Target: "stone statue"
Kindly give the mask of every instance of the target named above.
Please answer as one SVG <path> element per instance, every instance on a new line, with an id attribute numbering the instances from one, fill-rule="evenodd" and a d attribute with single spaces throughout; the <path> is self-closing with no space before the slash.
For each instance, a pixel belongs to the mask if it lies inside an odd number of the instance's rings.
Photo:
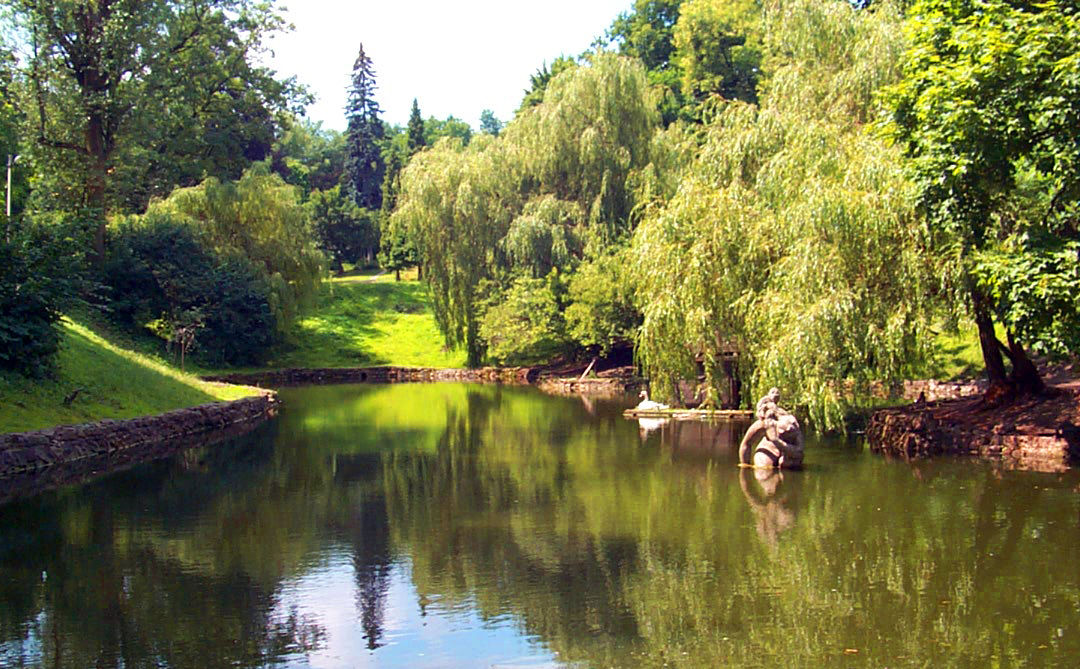
<path id="1" fill-rule="evenodd" d="M 802 433 L 796 418 L 778 405 L 780 394 L 778 388 L 772 388 L 756 405 L 756 421 L 749 426 L 740 445 L 739 454 L 739 464 L 750 465 L 757 468 L 783 468 L 792 469 L 801 467 L 803 459 L 804 446 Z"/>

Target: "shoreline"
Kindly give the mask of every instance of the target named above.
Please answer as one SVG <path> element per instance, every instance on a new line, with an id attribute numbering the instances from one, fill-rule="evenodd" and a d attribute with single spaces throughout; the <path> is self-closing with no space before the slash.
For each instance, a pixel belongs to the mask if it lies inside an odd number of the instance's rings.
<path id="1" fill-rule="evenodd" d="M 277 414 L 280 404 L 276 392 L 264 391 L 258 395 L 230 401 L 213 402 L 151 415 L 121 420 L 108 419 L 87 423 L 59 426 L 31 431 L 0 434 L 0 483 L 3 487 L 0 498 L 7 498 L 13 479 L 38 479 L 42 473 L 61 468 L 87 469 L 103 473 L 139 460 L 144 453 L 159 447 L 186 447 L 238 435 L 254 429 Z"/>
<path id="2" fill-rule="evenodd" d="M 925 402 L 877 410 L 871 414 L 866 430 L 867 443 L 873 452 L 909 460 L 941 456 L 973 456 L 1000 462 L 1004 467 L 1049 472 L 1061 472 L 1080 465 L 1080 389 L 1068 387 L 1053 387 L 1046 396 L 1023 399 L 1001 407 L 988 408 L 982 405 L 980 396 Z"/>
<path id="3" fill-rule="evenodd" d="M 202 380 L 262 387 L 261 394 L 232 401 L 214 402 L 126 420 L 104 420 L 0 435 L 0 499 L 6 498 L 14 479 L 64 479 L 63 469 L 76 469 L 80 474 L 105 473 L 156 456 L 160 446 L 171 452 L 249 432 L 276 415 L 281 405 L 275 392 L 264 388 L 351 383 L 475 382 L 532 385 L 546 393 L 560 395 L 616 395 L 635 389 L 642 381 L 619 373 L 595 377 L 559 376 L 557 371 L 534 367 L 447 369 L 382 366 L 347 368 L 298 368 L 206 375 Z M 982 408 L 974 386 L 915 381 L 904 395 L 917 393 L 931 400 L 872 411 L 864 434 L 872 452 L 908 460 L 940 456 L 974 456 L 1003 462 L 1007 467 L 1043 471 L 1065 471 L 1080 464 L 1080 388 L 1056 387 L 1049 396 L 1025 400 L 990 412 Z"/>

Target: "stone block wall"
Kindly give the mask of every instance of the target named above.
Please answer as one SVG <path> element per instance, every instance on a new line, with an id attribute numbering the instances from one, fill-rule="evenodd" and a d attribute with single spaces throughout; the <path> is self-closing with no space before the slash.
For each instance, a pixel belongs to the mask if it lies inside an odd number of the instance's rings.
<path id="1" fill-rule="evenodd" d="M 31 473 L 60 465 L 111 457 L 126 452 L 173 440 L 189 439 L 210 433 L 227 431 L 236 432 L 236 428 L 253 427 L 275 414 L 278 407 L 277 395 L 269 393 L 230 402 L 216 402 L 154 415 L 125 420 L 104 420 L 85 424 L 60 426 L 31 432 L 0 434 L 0 488 L 6 478 Z"/>

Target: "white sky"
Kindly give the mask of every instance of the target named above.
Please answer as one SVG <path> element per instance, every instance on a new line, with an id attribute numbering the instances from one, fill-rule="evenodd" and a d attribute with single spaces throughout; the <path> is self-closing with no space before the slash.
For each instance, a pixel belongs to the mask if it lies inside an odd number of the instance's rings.
<path id="1" fill-rule="evenodd" d="M 345 130 L 344 108 L 352 69 L 360 44 L 374 64 L 377 88 L 375 97 L 387 122 L 405 125 L 415 96 L 423 118 L 455 116 L 478 129 L 481 110 L 491 109 L 503 123 L 511 119 L 535 70 L 561 55 L 576 56 L 586 50 L 595 38 L 602 35 L 619 13 L 630 8 L 634 0 L 554 0 L 523 2 L 508 0 L 461 0 L 454 2 L 431 0 L 283 0 L 287 18 L 297 29 L 275 38 L 268 43 L 274 54 L 267 64 L 282 76 L 294 76 L 318 97 L 316 103 L 308 108 L 308 116 L 330 129 Z"/>

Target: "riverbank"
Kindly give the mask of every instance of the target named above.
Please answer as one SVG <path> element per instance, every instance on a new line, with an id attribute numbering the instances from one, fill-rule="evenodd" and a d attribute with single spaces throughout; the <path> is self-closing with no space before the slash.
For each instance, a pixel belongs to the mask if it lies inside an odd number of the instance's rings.
<path id="1" fill-rule="evenodd" d="M 83 324 L 65 318 L 60 327 L 62 343 L 53 371 L 44 378 L 25 378 L 9 373 L 0 373 L 0 433 L 21 432 L 108 419 L 123 420 L 215 402 L 229 401 L 259 394 L 254 388 L 207 382 L 167 364 L 160 359 L 119 346 L 115 341 Z"/>
<path id="2" fill-rule="evenodd" d="M 427 382 L 454 381 L 514 383 L 528 384 L 536 380 L 536 369 L 527 367 L 516 367 L 506 368 L 488 367 L 472 369 L 462 368 L 433 368 L 390 366 L 372 367 L 341 367 L 277 369 L 207 375 L 203 377 L 204 381 L 271 388 L 311 385 L 359 383 Z"/>
<path id="3" fill-rule="evenodd" d="M 1026 399 L 998 407 L 985 407 L 980 395 L 950 400 L 919 402 L 904 406 L 879 410 L 873 413 L 867 426 L 866 437 L 872 451 L 906 459 L 945 455 L 974 455 L 998 460 L 1007 467 L 1053 472 L 1063 471 L 1080 463 L 1080 389 L 1074 382 L 1053 386 L 1046 396 Z"/>
<path id="4" fill-rule="evenodd" d="M 235 436 L 250 431 L 277 413 L 280 404 L 275 393 L 264 391 L 255 396 L 226 402 L 216 402 L 125 420 L 104 420 L 77 425 L 67 425 L 27 432 L 0 434 L 0 479 L 3 483 L 0 498 L 6 498 L 14 490 L 23 491 L 29 486 L 49 487 L 74 476 L 112 471 L 175 450 Z"/>

